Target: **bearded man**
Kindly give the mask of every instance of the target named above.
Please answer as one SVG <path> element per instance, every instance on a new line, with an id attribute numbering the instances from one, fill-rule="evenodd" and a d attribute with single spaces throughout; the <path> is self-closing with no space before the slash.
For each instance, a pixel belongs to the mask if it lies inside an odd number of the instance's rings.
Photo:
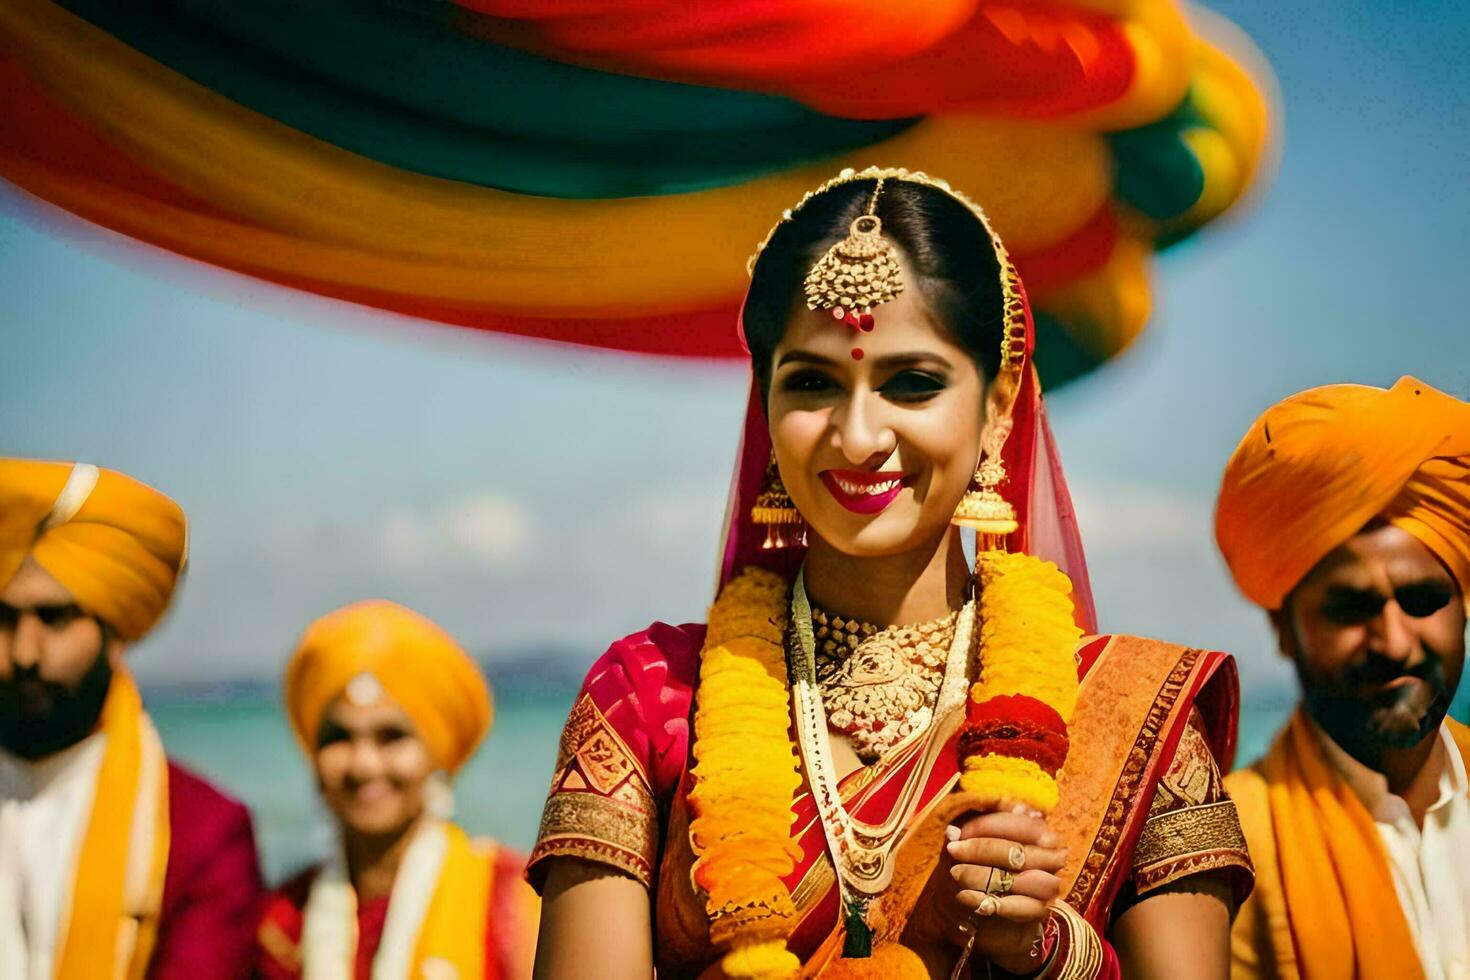
<path id="1" fill-rule="evenodd" d="M 0 459 L 0 977 L 31 980 L 133 977 L 202 979 L 247 976 L 261 885 L 250 819 L 246 809 L 168 759 L 124 661 L 124 653 L 147 634 L 166 610 L 184 566 L 187 531 L 183 511 L 166 496 L 120 473 L 84 464 Z"/>
<path id="2" fill-rule="evenodd" d="M 1445 717 L 1462 673 L 1470 576 L 1470 406 L 1408 376 L 1389 389 L 1337 384 L 1296 394 L 1267 411 L 1250 430 L 1225 469 L 1216 517 L 1217 542 L 1241 591 L 1269 614 L 1281 653 L 1293 663 L 1302 689 L 1301 703 L 1262 761 L 1227 778 L 1257 871 L 1256 890 L 1237 916 L 1232 938 L 1235 977 L 1470 978 L 1470 785 L 1465 772 L 1470 730 Z"/>

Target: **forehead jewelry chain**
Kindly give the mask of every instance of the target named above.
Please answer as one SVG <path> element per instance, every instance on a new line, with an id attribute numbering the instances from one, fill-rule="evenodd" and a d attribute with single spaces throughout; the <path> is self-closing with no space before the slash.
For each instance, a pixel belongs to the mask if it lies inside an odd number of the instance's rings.
<path id="1" fill-rule="evenodd" d="M 873 308 L 896 298 L 904 288 L 896 248 L 882 236 L 882 222 L 876 213 L 885 178 L 879 177 L 865 213 L 851 223 L 848 236 L 830 247 L 809 271 L 804 279 L 804 290 L 808 308 L 830 310 L 835 318 L 847 324 L 860 333 L 872 330 L 874 325 Z M 864 353 L 860 347 L 853 347 L 853 359 L 861 359 Z"/>

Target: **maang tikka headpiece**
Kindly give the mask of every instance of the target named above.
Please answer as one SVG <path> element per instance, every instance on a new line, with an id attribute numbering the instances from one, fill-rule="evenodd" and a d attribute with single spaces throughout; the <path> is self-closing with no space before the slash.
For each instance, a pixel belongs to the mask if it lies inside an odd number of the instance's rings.
<path id="1" fill-rule="evenodd" d="M 978 553 L 1006 548 L 1006 538 L 1019 528 L 1015 508 L 998 490 L 1007 478 L 1001 452 L 1010 432 L 1009 418 L 1015 393 L 1019 390 L 1028 347 L 1028 321 L 1019 276 L 1003 244 L 995 235 L 982 209 L 945 181 L 901 168 L 871 167 L 861 171 L 847 169 L 804 196 L 796 206 L 786 210 L 746 264 L 751 275 L 767 245 L 807 202 L 836 186 L 855 180 L 875 179 L 876 183 L 865 213 L 853 221 L 847 237 L 830 247 L 807 273 L 803 285 L 809 309 L 829 309 L 835 318 L 862 332 L 874 329 L 873 307 L 894 300 L 904 289 L 896 248 L 883 237 L 877 206 L 887 179 L 929 186 L 958 201 L 973 214 L 994 248 L 1000 271 L 1004 318 L 999 375 L 991 381 L 1004 396 L 993 400 L 996 421 L 987 430 L 977 472 L 952 521 L 977 532 Z M 767 527 L 766 549 L 806 543 L 804 522 L 784 489 L 773 456 L 751 515 L 754 524 Z M 852 348 L 853 359 L 863 359 L 862 348 Z"/>
<path id="2" fill-rule="evenodd" d="M 873 307 L 894 300 L 904 289 L 897 250 L 882 235 L 882 222 L 875 212 L 886 178 L 879 176 L 865 213 L 853 221 L 847 237 L 831 246 L 808 272 L 803 283 L 808 309 L 829 309 L 834 317 L 861 331 L 871 331 L 874 324 Z M 862 358 L 861 348 L 853 348 L 854 359 Z"/>

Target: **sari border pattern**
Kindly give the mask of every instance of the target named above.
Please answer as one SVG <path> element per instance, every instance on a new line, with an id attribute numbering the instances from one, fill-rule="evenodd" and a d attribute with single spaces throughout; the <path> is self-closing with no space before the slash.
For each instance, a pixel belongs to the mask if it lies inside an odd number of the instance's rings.
<path id="1" fill-rule="evenodd" d="M 1234 803 L 1228 800 L 1171 811 L 1151 817 L 1145 824 L 1136 846 L 1133 876 L 1135 888 L 1140 895 L 1194 874 L 1234 867 L 1251 868 L 1249 855 Z"/>
<path id="2" fill-rule="evenodd" d="M 574 704 L 563 732 L 556 771 L 542 816 L 537 841 L 527 863 L 528 872 L 548 857 L 570 856 L 610 866 L 629 874 L 646 887 L 652 886 L 654 861 L 659 845 L 659 817 L 654 795 L 640 764 L 589 694 L 583 692 Z"/>
<path id="3" fill-rule="evenodd" d="M 1146 640 L 1155 656 L 1170 657 L 1174 662 L 1157 686 L 1113 786 L 1099 825 L 1093 834 L 1088 850 L 1066 895 L 1068 903 L 1076 909 L 1090 911 L 1106 883 L 1115 877 L 1108 872 L 1118 864 L 1125 843 L 1147 813 L 1148 808 L 1135 805 L 1146 788 L 1148 772 L 1158 769 L 1158 747 L 1167 740 L 1169 718 L 1178 718 L 1177 705 L 1203 654 L 1199 649 L 1178 647 Z M 1114 637 L 1088 673 L 1091 678 L 1105 659 L 1116 653 L 1119 637 Z M 1139 667 L 1138 659 L 1130 658 L 1130 666 Z M 1135 683 L 1146 678 L 1134 676 Z"/>

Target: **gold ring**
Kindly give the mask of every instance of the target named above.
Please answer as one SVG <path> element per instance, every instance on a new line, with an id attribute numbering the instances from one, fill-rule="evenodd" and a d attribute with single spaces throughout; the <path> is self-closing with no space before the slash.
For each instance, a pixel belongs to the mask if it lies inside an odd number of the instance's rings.
<path id="1" fill-rule="evenodd" d="M 985 892 L 988 894 L 1003 897 L 1011 893 L 1015 875 L 1010 871 L 1001 869 L 997 878 L 993 871 L 991 877 L 987 881 Z M 993 883 L 997 887 L 991 887 Z"/>
<path id="2" fill-rule="evenodd" d="M 998 913 L 1000 906 L 999 899 L 992 895 L 986 894 L 981 898 L 978 906 L 975 911 L 976 915 L 988 917 Z"/>
<path id="3" fill-rule="evenodd" d="M 1025 850 L 1021 845 L 1013 844 L 1008 853 L 1008 863 L 1011 869 L 1018 871 L 1024 868 L 1026 859 Z"/>

